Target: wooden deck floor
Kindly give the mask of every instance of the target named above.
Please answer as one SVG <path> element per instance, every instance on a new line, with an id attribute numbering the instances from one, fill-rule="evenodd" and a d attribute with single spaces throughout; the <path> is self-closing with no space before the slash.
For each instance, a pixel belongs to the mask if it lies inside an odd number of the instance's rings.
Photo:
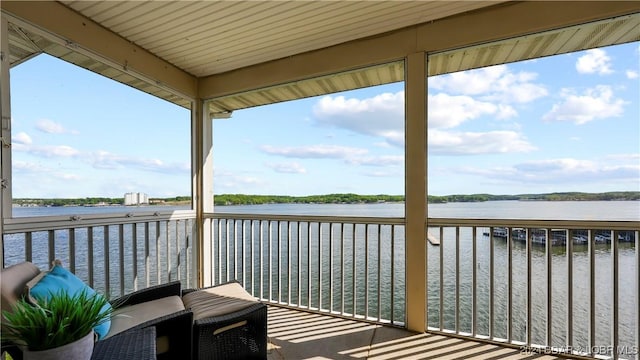
<path id="1" fill-rule="evenodd" d="M 532 355 L 524 355 L 517 349 L 503 347 L 434 334 L 418 334 L 397 328 L 377 325 L 288 309 L 270 305 L 268 312 L 268 333 L 269 339 L 268 360 L 337 359 L 463 359 L 485 360 L 496 359 L 557 359 L 557 357 L 536 354 Z"/>

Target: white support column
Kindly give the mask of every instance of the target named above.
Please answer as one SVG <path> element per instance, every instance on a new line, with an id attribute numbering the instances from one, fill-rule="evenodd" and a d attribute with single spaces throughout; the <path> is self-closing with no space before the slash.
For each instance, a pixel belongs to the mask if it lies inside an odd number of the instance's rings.
<path id="1" fill-rule="evenodd" d="M 195 269 L 197 274 L 197 286 L 201 287 L 212 285 L 211 268 L 211 233 L 210 220 L 204 218 L 203 214 L 213 212 L 213 179 L 212 122 L 208 114 L 206 103 L 199 99 L 194 102 L 192 112 L 192 152 L 193 192 L 193 205 L 196 210 L 197 242 L 194 259 L 196 259 Z"/>
<path id="2" fill-rule="evenodd" d="M 427 188 L 427 91 L 426 53 L 420 52 L 407 55 L 405 62 L 405 221 L 406 261 L 406 306 L 407 326 L 410 331 L 425 332 L 427 316 L 426 310 L 427 302 L 426 285 L 427 281 L 426 244 Z"/>
<path id="3" fill-rule="evenodd" d="M 10 63 L 8 33 L 8 22 L 5 16 L 2 15 L 0 29 L 0 44 L 1 48 L 0 57 L 0 89 L 1 135 L 0 144 L 0 177 L 1 181 L 0 198 L 0 267 L 4 266 L 4 250 L 3 237 L 4 233 L 3 228 L 4 219 L 12 216 L 11 158 L 11 122 L 10 99 Z"/>

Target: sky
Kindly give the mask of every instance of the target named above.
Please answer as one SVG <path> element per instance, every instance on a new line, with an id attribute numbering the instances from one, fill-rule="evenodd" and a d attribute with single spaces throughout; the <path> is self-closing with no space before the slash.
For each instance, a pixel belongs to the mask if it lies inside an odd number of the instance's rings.
<path id="1" fill-rule="evenodd" d="M 640 191 L 640 47 L 638 42 L 428 78 L 428 194 L 435 195 L 488 193 L 493 194 L 516 194 L 578 191 L 583 192 Z M 17 198 L 94 197 L 121 197 L 127 192 L 145 192 L 151 197 L 190 196 L 190 111 L 43 54 L 11 69 L 13 197 Z M 231 119 L 213 119 L 214 165 L 214 194 L 234 193 L 296 196 L 336 193 L 404 195 L 404 82 L 234 111 Z"/>

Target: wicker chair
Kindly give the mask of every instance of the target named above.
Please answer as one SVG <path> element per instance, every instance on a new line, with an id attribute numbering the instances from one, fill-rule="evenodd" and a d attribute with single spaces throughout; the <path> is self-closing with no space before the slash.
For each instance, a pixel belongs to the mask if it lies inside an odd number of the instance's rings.
<path id="1" fill-rule="evenodd" d="M 112 301 L 116 306 L 116 312 L 134 308 L 147 308 L 137 322 L 134 322 L 134 326 L 124 327 L 117 324 L 119 318 L 114 314 L 111 323 L 111 329 L 107 337 L 129 330 L 146 328 L 152 326 L 156 328 L 157 359 L 187 359 L 191 358 L 193 314 L 182 305 L 181 309 L 166 311 L 160 316 L 150 318 L 147 310 L 154 305 L 144 306 L 145 303 L 151 304 L 168 297 L 177 297 L 180 304 L 181 288 L 180 282 L 176 282 L 155 286 L 137 291 Z M 33 263 L 24 262 L 2 269 L 0 278 L 2 309 L 7 310 L 22 296 L 27 283 L 41 272 Z M 21 359 L 22 355 L 17 347 L 3 344 L 3 351 L 8 351 L 15 360 Z M 137 314 L 129 312 L 125 318 L 129 322 Z"/>
<path id="2" fill-rule="evenodd" d="M 181 310 L 167 315 L 152 319 L 125 330 L 125 331 L 150 327 L 153 326 L 156 328 L 156 342 L 158 350 L 157 357 L 158 360 L 167 359 L 190 359 L 192 354 L 191 344 L 193 316 L 192 312 L 187 310 Z M 162 284 L 139 290 L 112 301 L 112 304 L 117 305 L 116 314 L 119 309 L 123 309 L 128 306 L 148 303 L 160 299 L 172 296 L 181 296 L 181 284 L 178 280 L 166 284 Z"/>
<path id="3" fill-rule="evenodd" d="M 183 291 L 183 300 L 187 309 L 193 312 L 194 316 L 193 329 L 193 358 L 199 360 L 222 359 L 267 359 L 267 306 L 254 298 L 246 292 L 238 282 L 232 281 L 227 283 L 199 289 L 190 289 Z"/>

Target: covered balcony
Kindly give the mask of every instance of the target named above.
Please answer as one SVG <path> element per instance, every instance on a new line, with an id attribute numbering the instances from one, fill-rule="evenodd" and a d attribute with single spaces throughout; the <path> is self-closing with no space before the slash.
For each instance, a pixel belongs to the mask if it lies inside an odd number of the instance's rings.
<path id="1" fill-rule="evenodd" d="M 506 2 L 502 1 L 446 2 L 167 2 L 2 1 L 2 13 L 2 170 L 1 253 L 3 267 L 27 260 L 43 267 L 59 258 L 90 285 L 113 297 L 177 279 L 186 287 L 204 287 L 236 279 L 253 295 L 269 305 L 270 358 L 532 358 L 635 358 L 639 357 L 640 220 L 602 221 L 566 219 L 494 219 L 438 218 L 430 216 L 427 198 L 428 167 L 427 84 L 431 76 L 640 40 L 640 5 L 636 2 Z M 191 118 L 191 204 L 187 210 L 30 217 L 13 217 L 10 68 L 44 52 L 190 110 Z M 405 98 L 404 170 L 405 203 L 402 217 L 325 216 L 296 214 L 241 214 L 220 212 L 213 204 L 213 122 L 242 109 L 404 80 Z M 608 279 L 599 278 L 604 267 Z M 494 261 L 498 252 L 505 262 Z M 564 256 L 552 255 L 560 248 Z"/>

